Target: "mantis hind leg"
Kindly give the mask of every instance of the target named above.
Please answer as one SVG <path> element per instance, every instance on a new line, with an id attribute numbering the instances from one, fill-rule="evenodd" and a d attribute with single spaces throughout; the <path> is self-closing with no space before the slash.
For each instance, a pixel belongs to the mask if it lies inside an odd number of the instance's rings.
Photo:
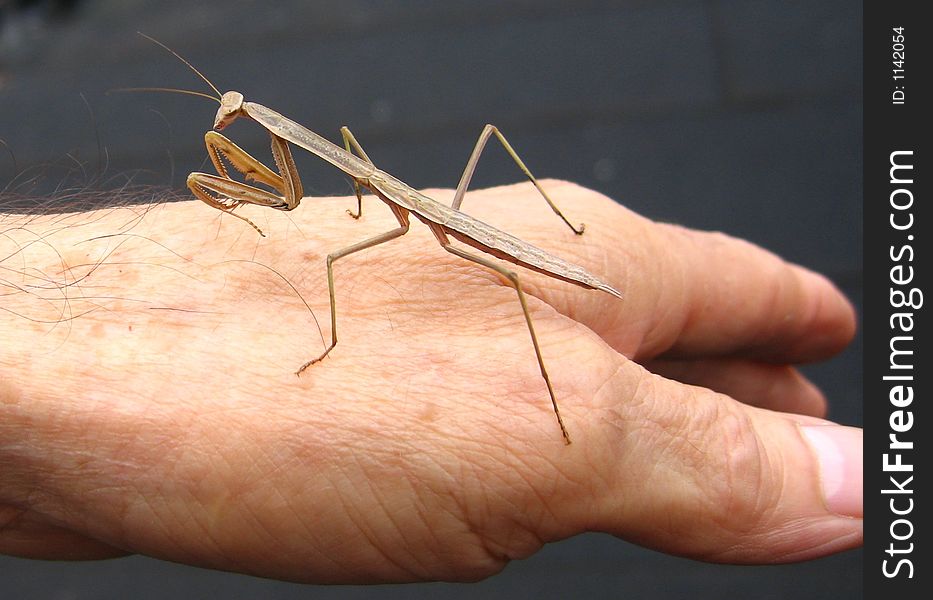
<path id="1" fill-rule="evenodd" d="M 539 344 L 528 308 L 525 296 L 520 283 L 518 274 L 490 260 L 463 250 L 452 245 L 441 227 L 432 225 L 431 228 L 442 247 L 447 251 L 459 257 L 494 270 L 504 276 L 516 291 L 518 296 L 542 377 L 544 379 L 557 421 L 566 444 L 571 444 L 571 440 L 562 418 L 550 379 L 544 364 Z"/>
<path id="2" fill-rule="evenodd" d="M 565 217 L 521 159 L 508 141 L 498 128 L 488 123 L 482 131 L 464 170 L 451 205 L 452 209 L 459 210 L 472 177 L 476 169 L 481 154 L 491 136 L 495 135 L 504 148 L 519 168 L 538 190 L 555 214 L 557 214 L 571 230 L 578 235 L 582 234 L 585 229 L 585 223 L 575 226 Z"/>

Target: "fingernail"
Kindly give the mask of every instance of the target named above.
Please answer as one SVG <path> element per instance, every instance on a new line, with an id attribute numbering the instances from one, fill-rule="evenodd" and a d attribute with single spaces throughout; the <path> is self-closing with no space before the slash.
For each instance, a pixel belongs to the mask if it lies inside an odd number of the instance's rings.
<path id="1" fill-rule="evenodd" d="M 825 505 L 831 512 L 845 516 L 859 518 L 863 518 L 863 434 L 861 429 L 837 425 L 806 425 L 800 427 L 811 448 L 819 465 L 821 487 Z"/>

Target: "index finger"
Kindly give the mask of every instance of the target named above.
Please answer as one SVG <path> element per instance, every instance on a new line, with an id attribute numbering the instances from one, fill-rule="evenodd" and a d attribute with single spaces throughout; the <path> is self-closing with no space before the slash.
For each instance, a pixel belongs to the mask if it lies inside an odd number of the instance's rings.
<path id="1" fill-rule="evenodd" d="M 824 359 L 838 352 L 850 342 L 855 332 L 855 315 L 853 307 L 835 285 L 822 275 L 786 261 L 754 244 L 720 233 L 695 231 L 671 225 L 655 225 L 658 265 L 654 291 L 668 302 L 656 304 L 641 352 L 650 356 L 684 357 L 737 354 L 762 360 L 795 363 Z"/>
<path id="2" fill-rule="evenodd" d="M 567 182 L 550 180 L 542 182 L 556 203 L 588 225 L 583 236 L 554 236 L 553 217 L 540 209 L 540 200 L 531 185 L 508 186 L 475 193 L 471 205 L 483 213 L 482 200 L 487 199 L 499 208 L 507 194 L 511 231 L 524 231 L 523 238 L 548 248 L 565 239 L 554 252 L 580 264 L 623 293 L 622 301 L 594 292 L 568 293 L 565 283 L 537 278 L 537 290 L 559 311 L 584 323 L 624 354 L 642 360 L 658 357 L 685 358 L 735 355 L 769 361 L 796 363 L 822 359 L 836 353 L 853 339 L 856 321 L 852 305 L 828 279 L 809 270 L 790 263 L 763 248 L 722 233 L 698 231 L 646 219 L 598 193 Z"/>

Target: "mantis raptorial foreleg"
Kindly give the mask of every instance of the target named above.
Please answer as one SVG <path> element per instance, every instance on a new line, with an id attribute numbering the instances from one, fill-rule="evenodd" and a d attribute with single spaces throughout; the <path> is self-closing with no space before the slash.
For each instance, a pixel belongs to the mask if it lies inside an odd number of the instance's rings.
<path id="1" fill-rule="evenodd" d="M 459 210 L 472 177 L 476 169 L 481 154 L 490 137 L 494 134 L 519 168 L 533 184 L 554 212 L 578 235 L 582 234 L 585 229 L 585 224 L 576 227 L 567 219 L 548 195 L 498 128 L 488 123 L 482 131 L 471 155 L 466 165 L 451 205 L 454 210 Z"/>
<path id="2" fill-rule="evenodd" d="M 244 175 L 245 179 L 262 183 L 273 188 L 283 196 L 286 192 L 286 187 L 283 177 L 253 157 L 234 142 L 225 136 L 215 131 L 210 131 L 205 134 L 204 138 L 210 160 L 218 174 L 224 178 L 231 179 L 223 159 L 226 159 L 238 171 Z M 283 202 L 280 197 L 279 203 Z"/>
<path id="3" fill-rule="evenodd" d="M 210 159 L 219 175 L 195 172 L 190 174 L 187 180 L 188 187 L 198 198 L 213 207 L 228 213 L 247 222 L 262 234 L 261 229 L 245 217 L 231 212 L 243 203 L 254 204 L 282 210 L 291 210 L 298 205 L 303 195 L 303 189 L 293 158 L 286 142 L 272 134 L 272 154 L 280 173 L 276 173 L 220 133 L 210 131 L 205 134 L 205 141 Z M 280 195 L 231 179 L 224 158 L 247 179 L 267 185 L 278 191 Z"/>
<path id="4" fill-rule="evenodd" d="M 357 252 L 389 241 L 406 234 L 410 228 L 408 211 L 391 204 L 392 211 L 401 226 L 397 228 L 346 247 L 328 255 L 326 261 L 328 289 L 329 295 L 332 339 L 331 343 L 322 354 L 315 358 L 306 362 L 297 370 L 296 374 L 300 375 L 305 369 L 325 358 L 336 345 L 337 339 L 335 297 L 335 291 L 333 273 L 333 263 L 341 258 Z"/>
<path id="5" fill-rule="evenodd" d="M 348 152 L 356 151 L 357 155 L 370 164 L 374 164 L 358 142 L 347 126 L 342 126 L 340 130 L 346 148 Z M 354 179 L 354 189 L 356 197 L 358 201 L 358 209 L 355 214 L 348 209 L 348 214 L 355 219 L 360 219 L 362 212 L 362 196 L 360 183 Z"/>
<path id="6" fill-rule="evenodd" d="M 459 257 L 476 263 L 489 268 L 503 275 L 510 283 L 517 293 L 532 342 L 541 374 L 545 382 L 561 432 L 567 444 L 571 444 L 571 439 L 562 419 L 550 379 L 544 365 L 543 359 L 537 338 L 528 308 L 525 296 L 520 283 L 518 274 L 490 260 L 463 250 L 452 245 L 442 227 L 431 224 L 430 228 L 441 245 L 445 250 Z"/>

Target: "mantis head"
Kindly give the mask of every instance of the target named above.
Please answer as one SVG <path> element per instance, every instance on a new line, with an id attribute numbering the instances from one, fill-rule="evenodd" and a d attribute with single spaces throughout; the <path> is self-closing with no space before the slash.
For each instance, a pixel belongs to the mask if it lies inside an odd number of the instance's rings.
<path id="1" fill-rule="evenodd" d="M 218 131 L 223 129 L 238 118 L 242 113 L 242 107 L 244 100 L 243 94 L 235 91 L 228 91 L 221 96 L 221 105 L 216 115 L 213 128 Z"/>

